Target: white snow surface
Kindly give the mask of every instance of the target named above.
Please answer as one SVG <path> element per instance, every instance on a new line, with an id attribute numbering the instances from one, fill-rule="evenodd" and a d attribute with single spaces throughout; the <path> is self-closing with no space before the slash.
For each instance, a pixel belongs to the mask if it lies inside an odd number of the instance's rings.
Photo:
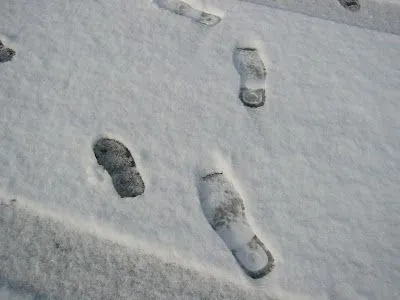
<path id="1" fill-rule="evenodd" d="M 258 293 L 277 299 L 397 299 L 400 295 L 400 138 L 400 36 L 241 1 L 187 1 L 194 7 L 218 14 L 223 20 L 215 27 L 205 27 L 189 19 L 161 9 L 151 1 L 65 1 L 25 0 L 0 3 L 0 40 L 17 52 L 15 59 L 0 66 L 0 199 L 14 199 L 32 209 L 31 215 L 40 216 L 45 209 L 55 219 L 64 219 L 83 236 L 92 232 L 100 240 L 90 245 L 100 245 L 107 239 L 128 248 L 134 257 L 158 257 L 149 272 L 167 268 L 157 260 L 181 266 L 171 271 L 178 291 L 181 284 L 205 289 L 211 279 L 229 282 L 250 297 Z M 210 171 L 222 171 L 230 177 L 245 200 L 246 213 L 255 232 L 274 255 L 276 268 L 263 279 L 251 280 L 243 273 L 224 243 L 212 229 L 202 212 L 198 195 L 199 176 Z M 119 198 L 106 171 L 97 164 L 91 146 L 100 135 L 118 139 L 128 147 L 135 159 L 146 186 L 145 194 L 135 198 Z M 259 47 L 267 68 L 267 99 L 264 107 L 255 109 L 244 107 L 238 98 L 240 77 L 233 64 L 233 50 L 238 44 Z M 28 287 L 41 278 L 26 282 L 25 274 L 2 268 L 0 272 L 0 297 L 32 299 L 26 292 L 53 295 L 54 286 L 33 286 L 32 291 L 8 291 L 4 282 L 24 282 Z M 155 276 L 154 290 L 148 290 L 143 299 L 156 299 L 165 288 L 164 281 Z M 70 281 L 59 285 L 58 294 L 70 295 L 74 289 Z M 7 244 L 0 240 L 0 259 L 12 257 Z M 177 273 L 191 270 L 200 277 L 196 281 Z M 7 222 L 0 225 L 1 235 L 11 231 Z M 22 245 L 36 236 L 18 236 Z M 35 276 L 47 277 L 46 270 L 36 270 Z M 18 270 L 18 252 L 12 265 Z"/>
<path id="2" fill-rule="evenodd" d="M 310 16 L 361 27 L 400 35 L 400 0 L 357 0 L 360 5 L 360 10 L 355 12 L 350 11 L 346 9 L 340 4 L 339 0 L 278 0 L 240 0 L 242 1 L 249 2 L 260 5 L 265 5 L 274 8 L 278 8 L 304 14 Z"/>

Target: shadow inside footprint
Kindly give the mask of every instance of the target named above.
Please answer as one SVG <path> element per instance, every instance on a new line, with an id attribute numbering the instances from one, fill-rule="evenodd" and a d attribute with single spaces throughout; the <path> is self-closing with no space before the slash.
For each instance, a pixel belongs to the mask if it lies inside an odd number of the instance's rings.
<path id="1" fill-rule="evenodd" d="M 198 186 L 199 198 L 204 215 L 211 226 L 231 251 L 241 268 L 251 277 L 255 279 L 260 278 L 271 272 L 274 266 L 274 259 L 271 253 L 254 233 L 247 220 L 243 200 L 232 184 L 224 176 L 222 172 L 215 172 L 202 177 Z"/>
<path id="2" fill-rule="evenodd" d="M 16 52 L 12 49 L 4 47 L 4 45 L 0 40 L 0 63 L 6 62 L 12 60 L 13 57 L 15 56 Z"/>
<path id="3" fill-rule="evenodd" d="M 93 148 L 98 164 L 103 166 L 106 171 L 108 172 L 112 179 L 113 184 L 118 194 L 122 197 L 135 197 L 144 193 L 145 186 L 140 174 L 136 168 L 136 164 L 129 150 L 120 142 L 113 139 L 105 138 L 101 138 L 94 144 Z"/>

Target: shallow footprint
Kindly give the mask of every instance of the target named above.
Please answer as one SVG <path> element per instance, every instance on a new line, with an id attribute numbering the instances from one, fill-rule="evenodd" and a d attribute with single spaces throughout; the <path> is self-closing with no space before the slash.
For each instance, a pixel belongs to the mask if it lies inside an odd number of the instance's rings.
<path id="1" fill-rule="evenodd" d="M 179 15 L 185 16 L 194 20 L 195 21 L 207 26 L 213 26 L 217 24 L 221 21 L 221 18 L 213 14 L 198 10 L 194 8 L 190 5 L 184 1 L 172 0 L 155 0 L 155 2 L 158 6 L 162 8 L 167 9 Z"/>
<path id="2" fill-rule="evenodd" d="M 234 64 L 240 76 L 240 88 L 239 97 L 243 104 L 250 107 L 259 107 L 265 104 L 265 91 L 266 71 L 264 63 L 261 58 L 257 49 L 250 47 L 243 48 L 241 47 L 237 47 L 234 52 Z"/>
<path id="3" fill-rule="evenodd" d="M 1 40 L 0 41 L 0 63 L 9 61 L 15 56 L 16 52 L 13 49 L 5 47 Z"/>
<path id="4" fill-rule="evenodd" d="M 199 188 L 199 196 L 204 214 L 209 223 L 231 251 L 241 268 L 251 277 L 255 279 L 260 278 L 271 272 L 274 266 L 274 259 L 271 253 L 257 237 L 248 223 L 245 213 L 245 207 L 242 199 L 232 184 L 226 180 L 222 172 L 218 172 L 209 174 L 201 178 Z"/>
<path id="5" fill-rule="evenodd" d="M 113 185 L 120 197 L 135 197 L 144 193 L 145 186 L 140 174 L 136 168 L 136 164 L 130 152 L 121 142 L 107 138 L 101 138 L 93 145 L 93 150 L 99 165 L 102 165 L 112 178 Z"/>
<path id="6" fill-rule="evenodd" d="M 338 0 L 341 5 L 345 8 L 353 12 L 361 10 L 360 9 L 360 5 L 358 0 Z"/>

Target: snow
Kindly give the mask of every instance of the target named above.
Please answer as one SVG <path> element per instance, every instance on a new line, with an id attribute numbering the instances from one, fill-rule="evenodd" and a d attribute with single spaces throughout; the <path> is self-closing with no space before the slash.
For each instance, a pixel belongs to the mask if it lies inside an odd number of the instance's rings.
<path id="1" fill-rule="evenodd" d="M 304 0 L 300 1 L 294 0 L 239 0 L 243 1 L 275 8 L 282 9 L 304 14 L 311 17 L 315 17 L 360 27 L 400 35 L 400 0 L 357 0 L 360 5 L 360 10 L 353 12 L 344 8 L 340 3 L 341 0 L 326 0 L 322 1 L 310 0 Z"/>
<path id="2" fill-rule="evenodd" d="M 24 273 L 23 247 L 14 253 L 7 252 L 7 242 L 13 239 L 26 246 L 32 236 L 47 241 L 54 232 L 71 236 L 72 245 L 82 245 L 82 240 L 89 239 L 87 248 L 74 248 L 74 255 L 92 253 L 109 241 L 124 253 L 120 259 L 139 260 L 152 271 L 130 287 L 145 292 L 148 299 L 178 294 L 183 281 L 188 290 L 207 294 L 210 284 L 221 288 L 220 298 L 260 296 L 279 299 L 395 299 L 399 297 L 400 263 L 399 205 L 400 184 L 400 107 L 398 100 L 400 81 L 400 39 L 398 35 L 353 26 L 284 10 L 237 1 L 203 1 L 194 7 L 219 14 L 224 20 L 214 27 L 206 27 L 165 10 L 146 0 L 113 3 L 100 0 L 79 3 L 55 0 L 7 2 L 0 5 L 0 40 L 18 53 L 12 61 L 0 65 L 0 127 L 0 199 L 14 199 L 21 225 L 36 217 L 39 225 L 50 224 L 47 230 L 20 236 L 11 228 L 1 231 L 0 256 L 10 258 L 1 260 L 0 280 L 10 283 L 30 280 Z M 223 242 L 209 225 L 201 209 L 197 187 L 200 174 L 221 170 L 230 176 L 243 197 L 251 226 L 274 256 L 276 267 L 269 275 L 256 281 L 246 277 Z M 146 185 L 145 194 L 136 198 L 119 198 L 106 171 L 97 164 L 91 146 L 101 136 L 117 139 L 129 148 Z M 267 69 L 267 99 L 264 107 L 253 109 L 244 107 L 238 98 L 240 78 L 233 63 L 233 50 L 239 44 L 259 47 Z M 85 288 L 85 281 L 101 292 L 89 275 L 94 271 L 86 268 L 61 278 L 57 264 L 47 273 L 39 268 L 32 282 L 34 292 L 52 295 L 70 295 L 77 281 L 83 298 L 91 294 Z M 90 263 L 115 255 L 104 246 Z M 156 274 L 170 270 L 171 281 Z M 111 268 L 109 280 L 119 272 Z M 15 293 L 2 287 L 0 294 Z M 44 285 L 46 278 L 56 285 Z M 3 230 L 12 223 L 1 224 Z"/>
<path id="3" fill-rule="evenodd" d="M 31 290 L 36 291 L 35 297 L 57 299 L 186 299 L 196 297 L 203 299 L 268 299 L 268 297 L 242 286 L 228 282 L 218 275 L 218 270 L 212 274 L 202 272 L 192 266 L 190 269 L 164 260 L 158 256 L 148 255 L 148 251 L 138 250 L 131 253 L 131 238 L 119 236 L 115 233 L 106 233 L 107 229 L 100 228 L 82 233 L 73 228 L 71 222 L 67 219 L 36 208 L 23 199 L 23 204 L 2 206 L 1 217 L 9 227 L 1 232 L 1 240 L 6 246 L 1 268 L 7 270 L 7 277 L 15 279 L 9 284 L 15 289 L 24 291 Z M 18 239 L 18 236 L 35 237 L 34 239 L 26 238 Z"/>

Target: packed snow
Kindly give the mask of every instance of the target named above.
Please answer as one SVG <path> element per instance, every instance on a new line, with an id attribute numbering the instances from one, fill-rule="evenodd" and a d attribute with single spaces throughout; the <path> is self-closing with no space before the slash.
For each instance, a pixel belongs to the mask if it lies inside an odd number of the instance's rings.
<path id="1" fill-rule="evenodd" d="M 88 0 L 83 2 L 38 0 L 0 3 L 0 41 L 17 52 L 12 60 L 0 64 L 0 213 L 0 297 L 7 299 L 59 298 L 63 294 L 75 299 L 91 299 L 117 295 L 122 299 L 152 299 L 197 299 L 199 295 L 209 299 L 397 299 L 400 295 L 400 201 L 400 36 L 388 33 L 387 27 L 355 25 L 243 1 L 223 0 L 186 1 L 194 7 L 219 16 L 223 20 L 215 26 L 205 26 L 189 18 L 175 14 L 149 0 L 123 1 Z M 225 244 L 209 224 L 200 206 L 198 186 L 201 174 L 221 171 L 227 175 L 243 197 L 250 226 L 275 257 L 275 269 L 262 279 L 253 280 L 244 273 Z M 146 187 L 144 194 L 134 198 L 119 198 L 109 175 L 96 161 L 92 146 L 99 137 L 109 137 L 122 142 L 131 152 Z M 240 77 L 234 64 L 233 51 L 238 45 L 258 48 L 267 70 L 265 106 L 257 108 L 245 107 L 239 99 Z M 146 274 L 122 281 L 118 274 L 130 274 L 127 262 L 134 262 L 134 272 L 149 270 Z M 70 244 L 70 252 L 57 255 L 57 237 Z M 399 1 L 377 1 L 377 6 L 389 3 L 399 11 Z M 80 266 L 73 257 L 86 257 L 87 265 Z M 95 268 L 105 271 L 95 278 Z M 35 251 L 25 250 L 33 244 Z"/>

